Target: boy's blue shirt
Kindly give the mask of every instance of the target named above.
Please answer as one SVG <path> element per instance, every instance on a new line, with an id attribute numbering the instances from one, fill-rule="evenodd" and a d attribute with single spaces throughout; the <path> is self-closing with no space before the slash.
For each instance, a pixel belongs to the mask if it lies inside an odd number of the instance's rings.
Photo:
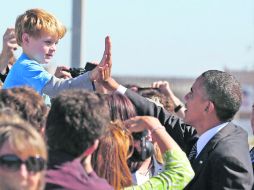
<path id="1" fill-rule="evenodd" d="M 23 86 L 27 86 L 31 87 L 40 94 L 42 95 L 42 92 L 41 92 L 43 88 L 46 84 L 52 77 L 52 75 L 45 70 L 42 65 L 35 61 L 36 60 L 31 60 L 26 54 L 22 53 L 22 54 L 18 59 L 11 69 L 4 83 L 3 88 L 4 89 L 15 87 Z"/>

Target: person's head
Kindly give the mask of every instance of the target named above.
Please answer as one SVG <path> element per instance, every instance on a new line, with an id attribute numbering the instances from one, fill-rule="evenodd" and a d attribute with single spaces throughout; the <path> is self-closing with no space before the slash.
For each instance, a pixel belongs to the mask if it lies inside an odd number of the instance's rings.
<path id="1" fill-rule="evenodd" d="M 158 105 L 162 106 L 163 107 L 168 111 L 170 112 L 174 112 L 174 107 L 173 100 L 168 97 L 167 97 L 158 90 L 160 89 L 154 88 L 150 88 L 144 89 L 140 88 L 138 91 L 138 93 L 142 96 L 147 98 L 152 101 Z"/>
<path id="2" fill-rule="evenodd" d="M 134 106 L 130 100 L 125 96 L 119 93 L 114 93 L 106 95 L 110 110 L 110 114 L 112 122 L 113 121 L 118 120 L 118 119 L 122 121 L 126 120 L 137 115 L 136 110 Z"/>
<path id="3" fill-rule="evenodd" d="M 110 121 L 109 108 L 105 96 L 98 93 L 91 92 L 79 89 L 73 90 L 67 90 L 61 93 L 60 95 L 53 99 L 50 111 L 49 112 L 46 124 L 46 128 L 45 132 L 49 149 L 49 150 L 54 151 L 62 151 L 74 157 L 78 157 L 82 155 L 83 152 L 94 144 L 95 140 L 99 138 Z"/>
<path id="4" fill-rule="evenodd" d="M 23 48 L 24 53 L 26 53 L 30 59 L 35 60 L 40 63 L 48 63 L 53 56 L 56 50 L 56 45 L 60 39 L 64 36 L 66 32 L 66 28 L 62 24 L 55 16 L 41 9 L 29 9 L 22 14 L 17 17 L 15 25 L 15 31 L 17 43 Z"/>
<path id="5" fill-rule="evenodd" d="M 158 149 L 154 152 L 154 148 L 151 142 L 151 139 L 149 139 L 149 135 L 147 132 L 143 131 L 144 132 L 132 133 L 134 141 L 134 151 L 132 155 L 128 161 L 129 166 L 132 171 L 136 170 L 143 163 L 144 159 L 146 159 L 150 157 L 153 153 L 155 153 L 157 159 L 158 157 L 161 163 L 162 162 L 160 150 Z M 119 120 L 123 121 L 132 118 L 130 117 L 134 117 L 137 115 L 136 110 L 129 98 L 119 93 L 113 93 L 107 95 L 107 98 L 110 109 L 111 120 L 114 121 Z"/>
<path id="6" fill-rule="evenodd" d="M 222 122 L 231 121 L 236 113 L 239 109 L 241 104 L 241 89 L 240 84 L 235 77 L 228 73 L 216 70 L 208 70 L 199 76 L 194 83 L 189 93 L 185 97 L 187 109 L 186 114 L 184 118 L 185 122 L 196 127 L 200 126 L 200 122 L 204 121 L 204 118 L 212 122 L 209 124 L 218 124 Z M 208 126 L 209 128 L 214 127 L 212 126 Z"/>
<path id="7" fill-rule="evenodd" d="M 2 117 L 1 114 L 0 121 L 0 189 L 7 189 L 18 190 L 22 189 L 27 190 L 42 190 L 44 187 L 44 178 L 46 167 L 47 155 L 47 151 L 45 143 L 41 135 L 28 123 L 24 121 L 15 115 Z"/>
<path id="8" fill-rule="evenodd" d="M 45 126 L 48 109 L 44 102 L 43 98 L 33 89 L 29 87 L 14 87 L 16 88 L 5 89 L 1 89 L 0 92 L 0 109 L 9 108 L 13 109 L 20 117 L 27 121 L 40 132 L 43 132 Z"/>
<path id="9" fill-rule="evenodd" d="M 108 125 L 104 134 L 100 139 L 100 143 L 98 149 L 93 153 L 92 158 L 92 164 L 95 171 L 100 177 L 104 178 L 116 189 L 120 189 L 124 187 L 131 186 L 132 182 L 131 174 L 127 164 L 127 160 L 133 152 L 131 148 L 133 143 L 132 138 L 131 132 L 126 129 L 122 122 L 117 121 Z"/>

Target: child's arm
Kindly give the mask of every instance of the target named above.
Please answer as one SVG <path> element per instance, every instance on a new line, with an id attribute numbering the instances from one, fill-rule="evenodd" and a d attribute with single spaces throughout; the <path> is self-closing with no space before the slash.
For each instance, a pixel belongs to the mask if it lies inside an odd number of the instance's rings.
<path id="1" fill-rule="evenodd" d="M 91 82 L 90 77 L 90 75 L 89 77 L 90 72 L 87 72 L 75 78 L 67 79 L 59 79 L 54 76 L 52 76 L 51 80 L 43 87 L 42 92 L 52 98 L 53 97 L 57 96 L 60 92 L 67 89 L 80 88 L 86 89 L 89 90 L 93 90 L 92 80 Z"/>
<path id="2" fill-rule="evenodd" d="M 58 94 L 63 90 L 77 88 L 82 88 L 90 90 L 95 90 L 94 88 L 93 81 L 107 81 L 111 76 L 112 59 L 111 58 L 111 41 L 108 35 L 105 39 L 105 48 L 104 52 L 103 57 L 100 63 L 96 68 L 89 72 L 87 72 L 75 78 L 68 79 L 64 80 L 63 79 L 59 79 L 53 76 L 46 84 L 42 89 L 42 93 L 46 94 L 50 97 L 54 97 Z"/>

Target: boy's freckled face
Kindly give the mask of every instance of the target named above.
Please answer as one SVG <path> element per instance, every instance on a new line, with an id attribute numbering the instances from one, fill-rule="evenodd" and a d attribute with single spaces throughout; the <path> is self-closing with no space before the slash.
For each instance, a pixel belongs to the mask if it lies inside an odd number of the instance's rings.
<path id="1" fill-rule="evenodd" d="M 56 50 L 56 46 L 58 42 L 58 39 L 57 39 L 52 36 L 48 34 L 42 34 L 41 36 L 36 38 L 30 36 L 29 38 L 29 42 L 25 53 L 32 59 L 33 59 L 42 64 L 47 63 L 51 62 L 50 61 L 53 57 Z"/>

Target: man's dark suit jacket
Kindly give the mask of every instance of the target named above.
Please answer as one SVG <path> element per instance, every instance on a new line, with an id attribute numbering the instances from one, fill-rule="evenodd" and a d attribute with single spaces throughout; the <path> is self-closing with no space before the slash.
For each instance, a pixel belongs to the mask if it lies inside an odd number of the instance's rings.
<path id="1" fill-rule="evenodd" d="M 203 149 L 195 160 L 191 163 L 195 173 L 195 177 L 185 189 L 192 190 L 207 190 L 234 189 L 251 190 L 254 182 L 252 166 L 249 154 L 248 145 L 248 135 L 242 128 L 230 123 L 229 123 L 212 138 Z M 197 141 L 198 137 L 194 128 L 186 124 L 180 119 L 165 110 L 161 107 L 140 96 L 128 89 L 125 94 L 134 104 L 139 115 L 147 115 L 156 117 L 160 120 L 161 124 L 165 126 L 167 131 L 175 140 L 186 153 L 188 155 L 193 145 Z"/>

